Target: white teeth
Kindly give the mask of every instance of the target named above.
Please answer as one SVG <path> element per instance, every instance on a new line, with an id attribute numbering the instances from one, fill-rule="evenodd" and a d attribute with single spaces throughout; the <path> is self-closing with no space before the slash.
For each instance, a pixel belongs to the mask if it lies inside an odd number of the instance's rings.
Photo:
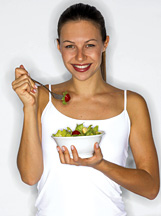
<path id="1" fill-rule="evenodd" d="M 90 64 L 86 65 L 81 65 L 83 66 L 78 65 L 74 65 L 74 67 L 82 69 L 87 68 Z"/>

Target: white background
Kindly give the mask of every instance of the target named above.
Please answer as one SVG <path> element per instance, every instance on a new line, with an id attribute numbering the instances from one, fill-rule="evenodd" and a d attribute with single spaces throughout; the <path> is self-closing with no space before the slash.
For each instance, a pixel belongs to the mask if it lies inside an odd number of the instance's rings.
<path id="1" fill-rule="evenodd" d="M 22 63 L 27 68 L 32 77 L 44 83 L 55 83 L 69 79 L 69 74 L 64 67 L 59 53 L 56 48 L 55 40 L 57 36 L 56 31 L 57 21 L 60 14 L 67 6 L 80 1 L 46 0 L 0 0 L 0 104 L 0 133 L 1 137 L 0 150 L 0 216 L 35 216 L 35 211 L 34 204 L 36 197 L 36 186 L 30 187 L 21 182 L 16 163 L 16 158 L 21 134 L 23 118 L 22 105 L 15 93 L 12 90 L 11 83 L 14 79 L 14 69 Z M 91 0 L 81 2 L 94 4 L 102 13 L 106 20 L 107 31 L 110 36 L 110 43 L 107 52 L 107 78 L 108 82 L 118 87 L 135 91 L 141 94 L 146 99 L 150 113 L 154 138 L 160 161 L 161 161 L 161 149 L 160 145 L 161 135 L 161 34 L 161 0 Z M 123 189 L 123 195 L 125 202 L 127 211 L 129 216 L 157 216 L 161 215 L 161 193 L 155 200 L 151 201 Z M 129 154 L 128 165 L 133 166 L 132 156 Z"/>

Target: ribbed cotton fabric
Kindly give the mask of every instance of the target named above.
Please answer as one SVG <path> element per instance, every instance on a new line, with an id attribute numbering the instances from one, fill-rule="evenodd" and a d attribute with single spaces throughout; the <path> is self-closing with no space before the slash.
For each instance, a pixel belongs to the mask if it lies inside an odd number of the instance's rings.
<path id="1" fill-rule="evenodd" d="M 42 114 L 41 120 L 42 122 L 42 143 L 44 166 L 44 172 L 37 186 L 38 190 L 38 195 L 35 206 L 37 207 L 37 212 L 36 216 L 126 216 L 126 212 L 124 208 L 124 204 L 122 198 L 122 192 L 119 185 L 110 179 L 101 172 L 89 167 L 77 166 L 62 164 L 60 162 L 55 142 L 51 137 L 52 134 L 57 132 L 58 129 L 62 129 L 68 126 L 74 129 L 76 125 L 84 122 L 84 125 L 88 126 L 92 124 L 94 126 L 99 124 L 99 129 L 105 131 L 105 134 L 102 139 L 100 145 L 104 159 L 119 165 L 124 166 L 128 155 L 128 141 L 130 130 L 130 120 L 126 108 L 126 102 L 127 98 L 125 89 L 124 94 L 124 110 L 118 115 L 109 119 L 99 120 L 78 120 L 66 116 L 57 110 L 51 101 L 51 96 L 49 96 L 49 101 Z"/>

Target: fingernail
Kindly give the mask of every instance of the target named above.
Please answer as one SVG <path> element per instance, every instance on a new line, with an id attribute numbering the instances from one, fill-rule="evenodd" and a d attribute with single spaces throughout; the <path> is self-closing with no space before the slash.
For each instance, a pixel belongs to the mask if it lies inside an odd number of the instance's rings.
<path id="1" fill-rule="evenodd" d="M 36 84 L 35 83 L 34 88 L 38 89 L 36 88 L 38 88 Z"/>
<path id="2" fill-rule="evenodd" d="M 57 146 L 57 150 L 59 153 L 59 148 Z"/>
<path id="3" fill-rule="evenodd" d="M 96 144 L 96 148 L 99 148 L 99 146 L 97 142 Z"/>
<path id="4" fill-rule="evenodd" d="M 74 150 L 74 146 L 72 144 L 71 149 L 72 150 Z"/>
<path id="5" fill-rule="evenodd" d="M 65 152 L 65 148 L 63 147 L 62 146 L 62 151 Z"/>
<path id="6" fill-rule="evenodd" d="M 33 89 L 33 92 L 36 93 L 36 89 Z"/>

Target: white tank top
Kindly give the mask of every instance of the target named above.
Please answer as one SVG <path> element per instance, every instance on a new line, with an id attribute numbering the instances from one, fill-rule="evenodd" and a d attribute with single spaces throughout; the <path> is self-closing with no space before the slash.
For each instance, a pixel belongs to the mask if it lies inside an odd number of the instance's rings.
<path id="1" fill-rule="evenodd" d="M 80 124 L 84 122 L 84 125 L 99 125 L 99 129 L 105 131 L 105 134 L 102 139 L 100 145 L 104 159 L 119 165 L 125 166 L 127 155 L 128 157 L 128 141 L 130 130 L 130 120 L 126 108 L 126 89 L 124 92 L 124 110 L 118 115 L 109 119 L 99 120 L 78 120 L 66 116 L 57 110 L 51 101 L 51 94 L 49 97 L 49 101 L 42 114 L 41 120 L 42 124 L 42 143 L 44 166 L 44 171 L 40 180 L 37 185 L 38 191 L 38 195 L 35 206 L 37 207 L 37 216 L 125 216 L 126 212 L 124 208 L 124 204 L 121 196 L 122 192 L 119 185 L 110 179 L 101 172 L 90 167 L 78 166 L 62 164 L 60 162 L 55 142 L 51 137 L 52 134 L 57 132 L 58 129 L 62 129 L 68 127 L 75 128 L 76 124 Z"/>

